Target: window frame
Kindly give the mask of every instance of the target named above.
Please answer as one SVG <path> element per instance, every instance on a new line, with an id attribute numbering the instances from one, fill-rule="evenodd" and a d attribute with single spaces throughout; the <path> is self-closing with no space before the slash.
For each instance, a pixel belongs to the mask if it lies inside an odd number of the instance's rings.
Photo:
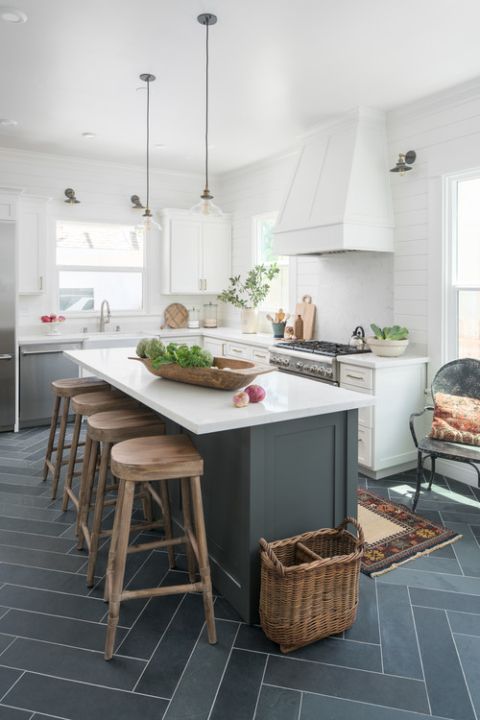
<path id="1" fill-rule="evenodd" d="M 118 272 L 130 272 L 141 273 L 142 279 L 142 307 L 138 310 L 128 310 L 112 309 L 112 315 L 127 317 L 143 316 L 149 314 L 149 279 L 147 270 L 149 258 L 150 232 L 144 232 L 142 266 L 112 266 L 108 267 L 81 265 L 57 265 L 56 259 L 57 247 L 57 234 L 58 224 L 71 222 L 101 225 L 117 225 L 134 227 L 136 223 L 105 220 L 88 220 L 59 217 L 54 220 L 54 287 L 56 312 L 60 314 L 59 303 L 59 292 L 60 288 L 59 277 L 60 272 L 67 271 L 107 272 L 111 270 Z M 99 310 L 94 309 L 72 312 L 62 311 L 66 318 L 88 319 L 98 317 Z"/>
<path id="2" fill-rule="evenodd" d="M 480 284 L 460 283 L 457 278 L 457 251 L 458 229 L 458 188 L 460 181 L 480 179 L 480 168 L 446 176 L 444 180 L 445 216 L 444 220 L 445 234 L 443 266 L 443 291 L 442 314 L 444 331 L 442 341 L 442 355 L 445 362 L 459 358 L 459 344 L 458 340 L 459 330 L 458 314 L 459 310 L 459 296 L 461 291 L 480 291 Z"/>
<path id="3" fill-rule="evenodd" d="M 259 225 L 266 220 L 272 219 L 276 223 L 279 213 L 278 211 L 270 211 L 257 214 L 252 217 L 252 256 L 254 265 L 264 262 L 260 257 L 259 248 Z M 296 286 L 294 288 L 296 276 L 296 259 L 292 256 L 288 256 L 288 290 L 287 307 L 283 308 L 286 312 L 295 307 Z M 261 313 L 269 313 L 276 312 L 279 308 L 267 307 L 263 304 L 258 308 Z"/>

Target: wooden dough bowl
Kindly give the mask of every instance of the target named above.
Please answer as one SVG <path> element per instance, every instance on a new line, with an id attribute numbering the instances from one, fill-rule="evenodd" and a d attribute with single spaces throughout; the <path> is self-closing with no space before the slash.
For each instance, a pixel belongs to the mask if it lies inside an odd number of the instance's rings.
<path id="1" fill-rule="evenodd" d="M 257 364 L 251 362 L 222 357 L 214 357 L 212 368 L 183 368 L 174 363 L 163 364 L 157 369 L 153 368 L 149 359 L 145 358 L 130 358 L 140 360 L 152 374 L 165 379 L 222 390 L 237 390 L 247 386 L 253 382 L 258 375 L 264 374 L 274 371 L 275 367 Z"/>

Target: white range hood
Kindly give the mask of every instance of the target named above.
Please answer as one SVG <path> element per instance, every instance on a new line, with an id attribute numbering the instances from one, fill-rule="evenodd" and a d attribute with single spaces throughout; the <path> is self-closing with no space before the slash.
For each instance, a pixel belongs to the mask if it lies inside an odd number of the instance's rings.
<path id="1" fill-rule="evenodd" d="M 286 197 L 275 228 L 274 252 L 280 255 L 307 255 L 359 251 L 393 252 L 393 216 L 386 147 L 385 113 L 365 108 L 358 108 L 337 120 L 314 131 L 306 137 L 295 166 Z"/>

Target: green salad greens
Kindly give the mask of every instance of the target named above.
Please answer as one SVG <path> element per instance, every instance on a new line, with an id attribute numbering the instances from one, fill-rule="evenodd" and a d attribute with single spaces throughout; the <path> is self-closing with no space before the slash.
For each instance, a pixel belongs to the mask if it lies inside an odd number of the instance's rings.
<path id="1" fill-rule="evenodd" d="M 396 325 L 389 327 L 385 327 L 382 329 L 378 326 L 376 324 L 372 323 L 370 327 L 374 333 L 376 339 L 391 340 L 399 341 L 400 340 L 405 340 L 409 337 L 409 332 L 407 328 Z"/>
<path id="2" fill-rule="evenodd" d="M 165 346 L 159 339 L 143 339 L 138 344 L 136 350 L 137 355 L 142 358 L 147 358 L 151 360 L 152 367 L 156 369 L 165 364 L 174 363 L 184 368 L 191 367 L 197 367 L 205 368 L 213 366 L 213 358 L 211 354 L 203 349 L 198 345 L 194 345 L 190 347 L 185 344 L 170 343 Z"/>

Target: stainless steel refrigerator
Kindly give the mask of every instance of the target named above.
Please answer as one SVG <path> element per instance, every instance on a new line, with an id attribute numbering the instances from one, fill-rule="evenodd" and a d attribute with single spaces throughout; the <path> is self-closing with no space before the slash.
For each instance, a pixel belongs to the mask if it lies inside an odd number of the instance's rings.
<path id="1" fill-rule="evenodd" d="M 0 431 L 13 430 L 15 419 L 15 358 L 16 354 L 15 339 L 15 300 L 16 296 L 15 279 L 16 272 L 15 265 L 15 227 L 14 223 L 0 222 Z"/>

